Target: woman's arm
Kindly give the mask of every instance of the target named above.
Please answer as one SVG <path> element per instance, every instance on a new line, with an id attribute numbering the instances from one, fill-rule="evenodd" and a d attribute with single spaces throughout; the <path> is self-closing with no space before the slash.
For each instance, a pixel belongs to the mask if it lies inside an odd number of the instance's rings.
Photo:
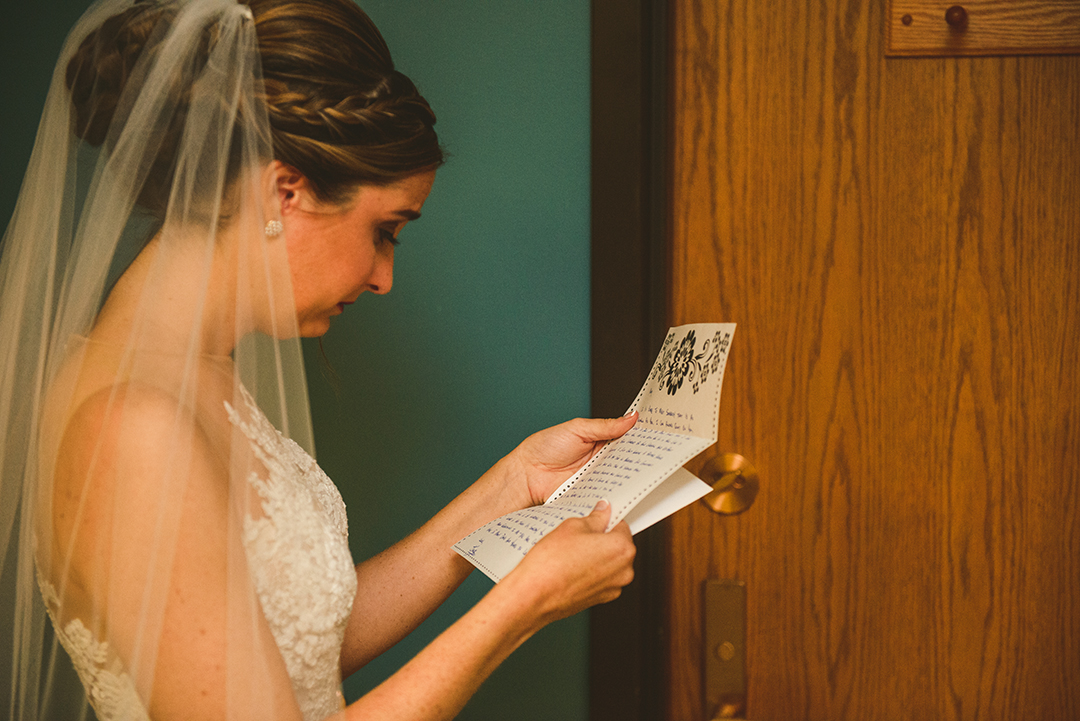
<path id="1" fill-rule="evenodd" d="M 474 567 L 452 550 L 452 545 L 485 523 L 507 513 L 543 502 L 555 489 L 581 467 L 608 440 L 619 437 L 634 425 L 636 415 L 617 419 L 577 419 L 533 434 L 420 529 L 388 550 L 356 566 L 358 589 L 342 652 L 342 674 L 346 677 L 399 641 L 431 614 L 467 577 Z"/>
<path id="2" fill-rule="evenodd" d="M 74 617 L 88 622 L 119 653 L 155 721 L 175 718 L 298 719 L 300 715 L 284 663 L 251 588 L 236 524 L 231 522 L 227 472 L 198 423 L 168 396 L 149 389 L 128 388 L 90 398 L 71 419 L 59 454 L 54 501 L 55 549 L 74 549 L 66 567 L 64 623 Z M 632 578 L 633 543 L 625 523 L 604 534 L 611 511 L 602 507 L 586 518 L 569 520 L 543 539 L 511 574 L 403 669 L 347 710 L 351 719 L 443 719 L 452 717 L 493 669 L 518 646 L 545 624 L 612 597 Z M 409 539 L 364 571 L 382 585 L 363 590 L 381 599 L 388 626 L 402 630 L 468 572 L 449 547 L 480 518 L 530 502 L 587 460 L 603 435 L 625 432 L 633 420 L 574 422 L 534 435 Z M 421 603 L 407 597 L 410 591 L 426 595 Z M 400 584 L 388 577 L 402 572 Z"/>
<path id="3" fill-rule="evenodd" d="M 596 604 L 613 600 L 633 577 L 634 545 L 625 522 L 605 534 L 611 510 L 603 503 L 587 517 L 567 520 L 538 543 L 522 562 L 468 612 L 393 676 L 345 710 L 341 719 L 434 721 L 453 718 L 489 674 L 512 652 L 545 625 Z"/>

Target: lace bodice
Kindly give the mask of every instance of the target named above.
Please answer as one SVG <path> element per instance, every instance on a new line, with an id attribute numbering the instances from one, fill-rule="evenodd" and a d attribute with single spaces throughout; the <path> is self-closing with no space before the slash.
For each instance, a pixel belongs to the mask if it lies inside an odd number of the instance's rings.
<path id="1" fill-rule="evenodd" d="M 356 579 L 347 540 L 347 524 L 344 504 L 336 487 L 301 446 L 279 434 L 246 391 L 242 391 L 243 408 L 237 409 L 226 403 L 229 419 L 249 441 L 254 455 L 266 469 L 265 475 L 253 473 L 248 480 L 261 500 L 262 516 L 245 518 L 243 540 L 252 580 L 266 619 L 283 658 L 305 721 L 319 721 L 343 707 L 339 678 L 340 650 L 356 590 Z M 71 657 L 100 721 L 148 721 L 149 717 L 124 666 L 104 641 L 97 639 L 77 617 L 61 627 L 56 623 L 57 595 L 52 586 L 39 576 L 39 583 L 58 638 Z"/>
<path id="2" fill-rule="evenodd" d="M 313 459 L 298 445 L 278 432 L 244 390 L 244 413 L 228 407 L 229 418 L 251 442 L 252 449 L 269 473 L 266 480 L 253 474 L 250 481 L 262 500 L 263 517 L 244 519 L 244 543 L 255 587 L 266 618 L 283 657 L 305 721 L 318 721 L 344 706 L 340 690 L 340 655 L 344 634 L 356 592 L 356 578 L 348 543 L 345 507 L 338 490 Z"/>

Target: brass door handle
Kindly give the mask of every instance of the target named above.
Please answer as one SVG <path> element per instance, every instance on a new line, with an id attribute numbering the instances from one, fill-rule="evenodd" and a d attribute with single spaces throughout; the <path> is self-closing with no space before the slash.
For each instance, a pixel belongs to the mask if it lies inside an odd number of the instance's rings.
<path id="1" fill-rule="evenodd" d="M 757 471 L 743 456 L 735 453 L 722 453 L 711 460 L 702 468 L 701 476 L 704 481 L 712 486 L 713 490 L 702 498 L 702 502 L 718 513 L 724 515 L 735 515 L 743 512 L 751 506 L 759 491 L 760 483 Z"/>

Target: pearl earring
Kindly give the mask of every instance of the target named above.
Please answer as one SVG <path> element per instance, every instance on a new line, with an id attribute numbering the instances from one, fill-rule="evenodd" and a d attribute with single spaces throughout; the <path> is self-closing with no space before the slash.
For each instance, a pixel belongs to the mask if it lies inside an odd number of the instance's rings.
<path id="1" fill-rule="evenodd" d="M 279 236 L 283 231 L 283 225 L 281 221 L 275 219 L 267 222 L 264 232 L 266 237 L 271 238 Z"/>

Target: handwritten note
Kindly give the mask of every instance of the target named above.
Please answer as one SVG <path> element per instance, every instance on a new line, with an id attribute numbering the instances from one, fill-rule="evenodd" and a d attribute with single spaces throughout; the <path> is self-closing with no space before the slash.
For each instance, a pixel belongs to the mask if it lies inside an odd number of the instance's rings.
<path id="1" fill-rule="evenodd" d="M 638 411 L 641 417 L 634 427 L 622 437 L 605 445 L 592 459 L 549 497 L 545 504 L 512 513 L 484 525 L 454 545 L 456 551 L 497 582 L 511 571 L 540 539 L 567 518 L 586 516 L 601 499 L 612 505 L 611 528 L 625 518 L 635 534 L 708 493 L 710 488 L 681 466 L 717 440 L 720 391 L 734 324 L 692 324 L 671 329 L 643 387 L 628 411 Z"/>

